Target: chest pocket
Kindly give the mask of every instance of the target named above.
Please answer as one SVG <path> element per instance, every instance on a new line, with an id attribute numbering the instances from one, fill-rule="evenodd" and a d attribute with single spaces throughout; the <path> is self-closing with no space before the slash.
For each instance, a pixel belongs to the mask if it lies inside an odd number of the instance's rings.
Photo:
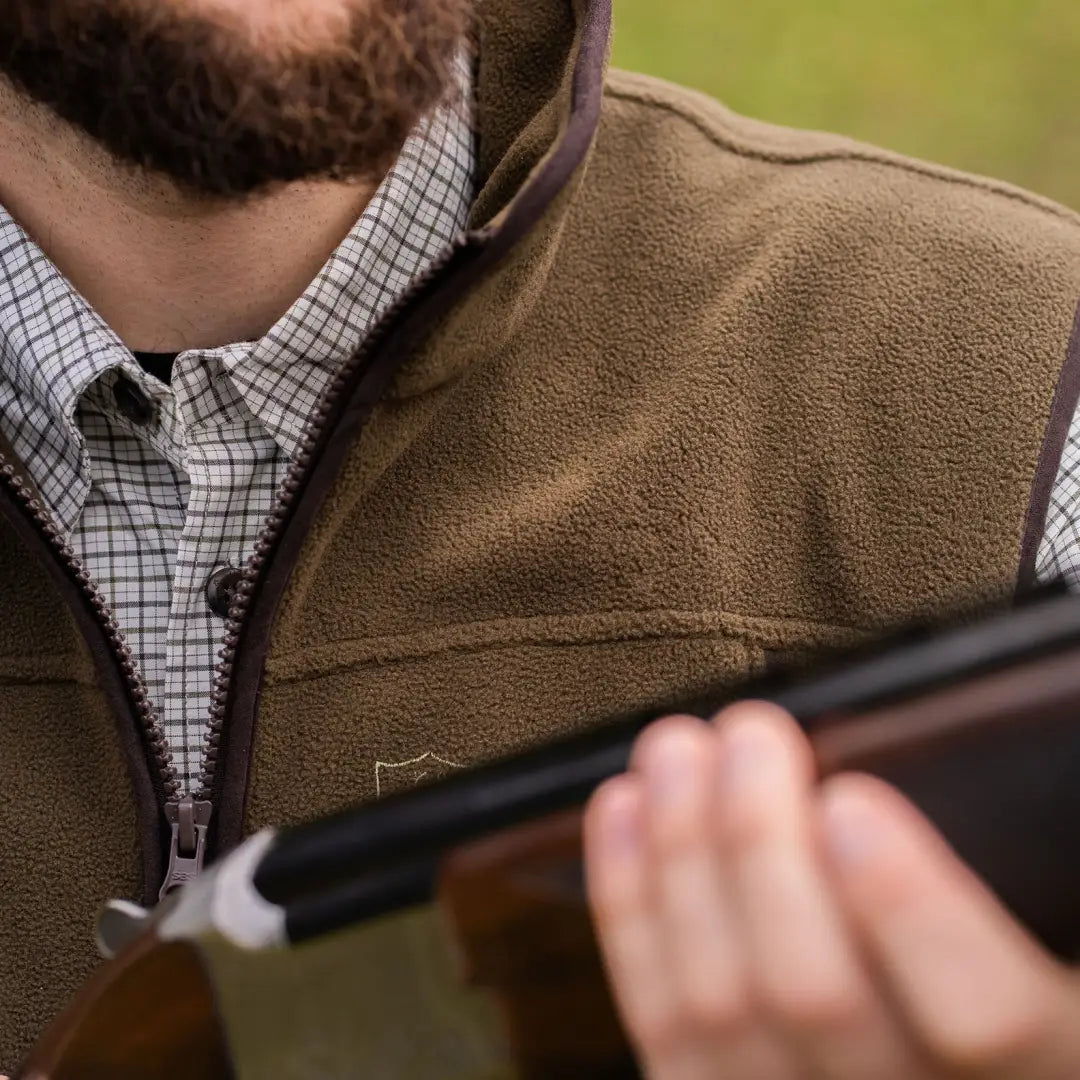
<path id="1" fill-rule="evenodd" d="M 659 716 L 678 700 L 693 700 L 709 688 L 737 682 L 764 668 L 765 650 L 759 643 L 734 634 L 706 633 L 690 635 L 578 642 L 513 642 L 473 649 L 448 649 L 387 663 L 369 658 L 319 673 L 283 677 L 268 670 L 254 748 L 246 828 L 286 824 L 392 794 L 605 722 L 630 712 L 655 708 Z"/>

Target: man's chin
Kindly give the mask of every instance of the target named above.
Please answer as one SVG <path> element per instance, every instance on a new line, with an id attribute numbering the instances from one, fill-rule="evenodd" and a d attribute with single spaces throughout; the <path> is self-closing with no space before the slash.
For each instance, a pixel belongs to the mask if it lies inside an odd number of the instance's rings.
<path id="1" fill-rule="evenodd" d="M 244 39 L 248 45 L 265 54 L 284 54 L 302 51 L 310 53 L 332 48 L 348 36 L 355 18 L 374 6 L 370 0 L 292 0 L 288 3 L 272 2 L 265 0 L 164 0 L 120 0 L 132 7 L 171 8 L 175 11 L 213 22 Z"/>
<path id="2" fill-rule="evenodd" d="M 168 180 L 186 194 L 238 200 L 269 194 L 283 185 L 304 181 L 372 182 L 386 173 L 412 128 L 455 87 L 454 66 L 467 35 L 472 0 L 368 0 L 345 20 L 346 33 L 332 46 L 259 51 L 244 32 L 222 20 L 190 13 L 190 9 L 213 4 L 228 8 L 240 0 L 165 0 L 151 11 L 112 0 L 14 0 L 0 5 L 0 68 L 22 97 L 39 103 L 102 146 L 111 159 Z M 244 0 L 257 9 L 263 0 Z"/>

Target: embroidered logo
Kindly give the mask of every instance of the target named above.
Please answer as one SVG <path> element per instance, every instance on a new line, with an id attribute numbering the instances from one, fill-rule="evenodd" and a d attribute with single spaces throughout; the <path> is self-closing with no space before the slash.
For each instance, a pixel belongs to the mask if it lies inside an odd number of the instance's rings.
<path id="1" fill-rule="evenodd" d="M 376 796 L 381 797 L 412 787 L 426 780 L 430 781 L 448 773 L 452 769 L 462 769 L 468 767 L 435 754 L 431 751 L 409 760 L 400 762 L 389 762 L 377 761 L 375 765 Z"/>

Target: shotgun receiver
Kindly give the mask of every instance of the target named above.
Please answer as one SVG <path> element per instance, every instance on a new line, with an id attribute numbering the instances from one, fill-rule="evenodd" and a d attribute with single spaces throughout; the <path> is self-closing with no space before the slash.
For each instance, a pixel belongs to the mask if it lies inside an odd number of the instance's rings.
<path id="1" fill-rule="evenodd" d="M 293 830 L 260 833 L 147 915 L 138 935 L 101 969 L 39 1043 L 17 1080 L 149 1080 L 186 1075 L 210 1079 L 517 1080 L 629 1078 L 638 1075 L 609 998 L 585 903 L 581 858 L 581 807 L 597 784 L 624 769 L 636 734 L 660 713 L 654 709 L 564 741 Z M 1035 597 L 1012 610 L 943 629 L 912 633 L 791 675 L 673 704 L 668 710 L 707 716 L 729 701 L 750 696 L 772 700 L 790 710 L 809 732 L 823 776 L 850 768 L 873 772 L 895 784 L 919 805 L 1021 920 L 1057 955 L 1072 961 L 1080 952 L 1080 599 L 1060 591 Z"/>

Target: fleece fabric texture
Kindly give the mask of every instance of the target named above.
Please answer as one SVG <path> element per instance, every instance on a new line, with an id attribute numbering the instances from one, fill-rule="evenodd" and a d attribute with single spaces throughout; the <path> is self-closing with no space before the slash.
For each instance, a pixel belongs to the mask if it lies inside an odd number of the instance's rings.
<path id="1" fill-rule="evenodd" d="M 245 828 L 294 822 L 498 756 L 632 708 L 656 706 L 762 669 L 769 657 L 851 640 L 878 626 L 989 597 L 1006 601 L 1018 578 L 1026 535 L 1041 526 L 1046 471 L 1080 383 L 1066 363 L 1080 284 L 1080 220 L 1065 209 L 1011 187 L 926 165 L 833 136 L 782 129 L 740 118 L 706 97 L 649 78 L 610 73 L 592 149 L 534 226 L 412 353 L 352 447 L 303 545 L 271 634 L 251 757 Z M 0 521 L 0 763 L 0 1065 L 10 1067 L 91 968 L 93 914 L 107 896 L 138 896 L 142 874 L 131 787 L 103 679 L 37 554 Z M 512 216 L 521 189 L 559 152 L 581 92 L 582 29 L 607 19 L 606 0 L 489 0 L 481 8 L 478 88 L 482 182 L 471 225 L 495 230 Z"/>

